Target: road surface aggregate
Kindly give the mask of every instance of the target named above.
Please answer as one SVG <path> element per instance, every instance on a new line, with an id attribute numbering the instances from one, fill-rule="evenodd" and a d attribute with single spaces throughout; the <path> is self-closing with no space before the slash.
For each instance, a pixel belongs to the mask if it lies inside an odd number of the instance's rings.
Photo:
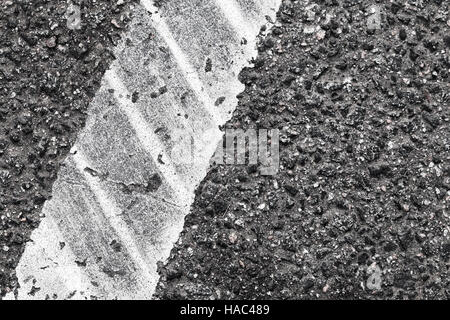
<path id="1" fill-rule="evenodd" d="M 450 299 L 450 220 L 449 213 L 450 191 L 450 25 L 449 2 L 442 0 L 415 1 L 333 0 L 284 0 L 268 36 L 260 41 L 254 67 L 243 70 L 239 78 L 247 87 L 239 97 L 239 104 L 227 128 L 263 128 L 280 130 L 280 169 L 275 176 L 261 176 L 259 165 L 235 166 L 213 165 L 196 192 L 196 198 L 179 239 L 168 260 L 159 263 L 160 280 L 155 298 L 166 299 Z M 69 30 L 66 25 L 67 2 L 60 0 L 6 1 L 0 5 L 0 296 L 17 288 L 15 268 L 33 229 L 40 225 L 42 204 L 51 197 L 52 185 L 86 118 L 87 107 L 99 87 L 102 76 L 114 58 L 112 51 L 132 18 L 130 8 L 136 0 L 75 0 L 71 2 L 82 7 L 81 30 Z M 206 61 L 205 71 L 210 70 L 215 61 Z M 156 3 L 163 6 L 170 0 L 161 0 Z M 137 102 L 140 98 L 137 92 L 132 97 Z"/>
<path id="2" fill-rule="evenodd" d="M 259 45 L 259 55 L 253 67 L 243 71 L 239 77 L 246 86 L 228 128 L 264 128 L 280 130 L 280 172 L 273 176 L 260 176 L 258 166 L 213 166 L 197 191 L 195 203 L 185 221 L 185 227 L 166 264 L 160 263 L 161 278 L 156 297 L 163 299 L 450 299 L 449 258 L 450 254 L 449 215 L 450 187 L 450 108 L 449 104 L 450 32 L 449 2 L 445 1 L 318 1 L 285 1 L 281 5 L 276 25 Z"/>
<path id="3" fill-rule="evenodd" d="M 40 224 L 42 206 L 51 196 L 52 186 L 57 176 L 59 168 L 76 139 L 76 134 L 84 126 L 87 108 L 99 86 L 101 78 L 113 59 L 112 49 L 118 42 L 121 34 L 131 19 L 130 8 L 136 1 L 124 0 L 117 1 L 97 0 L 72 1 L 72 5 L 79 6 L 81 14 L 81 29 L 69 29 L 67 23 L 68 2 L 60 0 L 8 0 L 0 2 L 0 227 L 0 297 L 17 287 L 17 280 L 14 271 L 32 231 Z"/>

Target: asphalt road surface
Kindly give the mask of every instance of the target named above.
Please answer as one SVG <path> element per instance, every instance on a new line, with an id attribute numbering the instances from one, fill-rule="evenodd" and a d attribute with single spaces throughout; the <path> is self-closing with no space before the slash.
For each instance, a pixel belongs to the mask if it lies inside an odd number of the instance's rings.
<path id="1" fill-rule="evenodd" d="M 450 189 L 450 15 L 447 1 L 258 1 L 254 0 L 124 1 L 72 1 L 81 11 L 79 26 L 68 15 L 67 1 L 3 1 L 0 5 L 0 290 L 7 299 L 103 299 L 122 298 L 195 299 L 383 299 L 449 299 L 450 218 L 449 213 Z M 225 129 L 277 129 L 280 133 L 280 167 L 275 175 L 263 175 L 261 165 L 208 165 Z M 185 137 L 192 138 L 196 162 L 183 162 L 172 152 Z"/>
<path id="2" fill-rule="evenodd" d="M 18 287 L 15 269 L 33 229 L 37 227 L 43 216 L 41 212 L 43 204 L 51 197 L 52 186 L 62 163 L 85 123 L 88 106 L 99 87 L 102 76 L 113 60 L 112 48 L 118 43 L 122 29 L 131 19 L 129 1 L 112 5 L 107 1 L 75 1 L 81 8 L 82 29 L 77 29 L 77 20 L 69 29 L 67 20 L 68 3 L 64 1 L 1 1 L 0 6 L 0 117 L 1 124 L 0 139 L 0 229 L 0 287 L 2 296 Z"/>

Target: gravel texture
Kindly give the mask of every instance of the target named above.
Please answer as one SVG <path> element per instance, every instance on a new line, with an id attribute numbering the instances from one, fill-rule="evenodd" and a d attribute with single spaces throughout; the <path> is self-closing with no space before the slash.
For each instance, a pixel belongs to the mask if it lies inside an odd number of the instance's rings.
<path id="1" fill-rule="evenodd" d="M 450 25 L 449 2 L 441 0 L 415 1 L 284 0 L 275 26 L 268 37 L 259 44 L 259 54 L 254 67 L 244 70 L 240 76 L 247 89 L 240 96 L 238 109 L 227 126 L 233 128 L 278 128 L 281 132 L 281 169 L 276 176 L 262 177 L 255 166 L 213 166 L 197 192 L 192 212 L 186 219 L 185 228 L 166 265 L 160 264 L 161 279 L 156 296 L 161 299 L 235 299 L 239 298 L 284 299 L 450 299 L 449 259 L 450 255 L 450 94 Z M 379 29 L 370 6 L 376 3 L 381 11 Z"/>
<path id="2" fill-rule="evenodd" d="M 76 134 L 84 124 L 87 107 L 99 86 L 102 75 L 114 58 L 111 51 L 130 19 L 130 6 L 135 0 L 108 1 L 104 0 L 80 0 L 71 2 L 81 8 L 81 29 L 68 29 L 66 13 L 69 2 L 60 0 L 1 0 L 0 5 L 0 297 L 18 286 L 14 270 L 33 229 L 37 227 L 41 218 L 40 214 L 43 203 L 50 198 L 52 185 L 56 178 L 59 167 L 76 139 Z"/>
<path id="3" fill-rule="evenodd" d="M 278 128 L 281 132 L 281 166 L 279 174 L 271 177 L 260 176 L 257 166 L 213 166 L 197 192 L 196 200 L 179 241 L 166 265 L 160 264 L 161 279 L 156 297 L 162 299 L 190 298 L 344 299 L 358 298 L 375 299 L 450 299 L 449 260 L 450 256 L 449 213 L 450 191 L 450 19 L 448 2 L 443 0 L 415 1 L 332 0 L 294 1 L 284 0 L 275 26 L 268 37 L 261 41 L 255 67 L 243 71 L 240 77 L 246 85 L 237 110 L 227 126 L 231 128 Z M 102 75 L 113 58 L 111 51 L 130 19 L 129 5 L 136 0 L 113 1 L 99 0 L 74 1 L 82 10 L 82 29 L 70 31 L 66 25 L 67 2 L 59 0 L 4 0 L 0 5 L 0 296 L 17 287 L 14 270 L 32 230 L 38 226 L 42 205 L 51 195 L 51 188 L 59 168 L 85 121 L 87 107 L 99 85 Z M 381 29 L 374 24 L 373 3 L 381 9 Z"/>

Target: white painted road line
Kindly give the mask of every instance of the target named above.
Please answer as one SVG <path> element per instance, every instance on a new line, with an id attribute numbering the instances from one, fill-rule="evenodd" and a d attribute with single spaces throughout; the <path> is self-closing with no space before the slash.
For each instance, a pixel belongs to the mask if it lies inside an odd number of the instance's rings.
<path id="1" fill-rule="evenodd" d="M 103 213 L 109 224 L 115 232 L 122 243 L 127 243 L 126 247 L 129 254 L 133 261 L 138 267 L 137 271 L 145 280 L 152 279 L 152 273 L 135 242 L 136 240 L 130 232 L 128 227 L 120 216 L 121 214 L 121 210 L 103 188 L 99 182 L 100 177 L 95 177 L 88 173 L 85 169 L 91 167 L 81 151 L 78 151 L 73 157 L 76 166 L 80 173 L 82 173 L 89 187 L 92 191 Z"/>
<path id="2" fill-rule="evenodd" d="M 235 0 L 215 0 L 216 5 L 221 8 L 222 12 L 232 26 L 235 32 L 242 38 L 248 39 L 252 37 L 259 32 L 258 25 L 253 24 L 243 17 L 241 9 Z"/>
<path id="3" fill-rule="evenodd" d="M 154 132 L 156 128 L 151 128 L 137 109 L 131 105 L 131 101 L 127 97 L 131 95 L 116 74 L 112 68 L 106 72 L 104 77 L 109 86 L 114 90 L 114 95 L 121 110 L 127 117 L 138 138 L 145 150 L 154 159 L 158 159 L 158 156 L 164 154 L 165 148 L 161 144 L 159 137 Z M 185 187 L 186 183 L 180 179 L 174 169 L 175 167 L 169 157 L 164 157 L 164 164 L 162 164 L 157 161 L 155 163 L 169 185 L 176 194 L 176 197 L 180 206 L 187 206 L 190 204 L 190 200 L 188 196 L 190 190 L 186 190 Z"/>
<path id="4" fill-rule="evenodd" d="M 16 270 L 20 284 L 17 299 L 148 299 L 152 297 L 158 280 L 157 262 L 166 260 L 183 227 L 184 220 L 194 199 L 195 188 L 206 175 L 210 159 L 223 136 L 218 127 L 229 119 L 238 102 L 236 97 L 245 87 L 236 79 L 239 73 L 256 54 L 256 40 L 258 29 L 266 22 L 266 14 L 274 20 L 280 0 L 263 1 L 241 0 L 201 0 L 169 1 L 159 13 L 150 1 L 144 0 L 134 13 L 135 17 L 124 39 L 116 49 L 117 59 L 106 73 L 101 86 L 90 106 L 86 127 L 80 133 L 72 153 L 66 160 L 53 187 L 52 199 L 46 202 L 43 209 L 45 216 L 39 228 L 34 231 Z M 194 144 L 195 162 L 182 163 L 173 151 L 189 148 L 191 139 Z M 14 294 L 8 294 L 5 299 L 15 299 Z M 243 34 L 248 42 L 242 43 Z"/>
<path id="5" fill-rule="evenodd" d="M 208 96 L 204 89 L 204 86 L 200 79 L 196 70 L 191 65 L 188 59 L 174 38 L 164 19 L 163 20 L 159 14 L 153 14 L 152 19 L 153 25 L 157 32 L 164 40 L 166 44 L 169 48 L 179 67 L 182 73 L 185 77 L 191 88 L 211 116 L 215 123 L 220 123 L 224 120 L 220 117 L 220 113 L 213 109 L 214 105 L 214 101 Z M 158 10 L 150 0 L 142 0 L 141 3 L 150 13 L 156 13 Z"/>

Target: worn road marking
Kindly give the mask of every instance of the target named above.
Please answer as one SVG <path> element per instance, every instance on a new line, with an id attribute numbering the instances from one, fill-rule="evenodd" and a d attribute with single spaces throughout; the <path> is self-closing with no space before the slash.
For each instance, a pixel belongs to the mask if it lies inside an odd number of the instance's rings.
<path id="1" fill-rule="evenodd" d="M 154 133 L 155 129 L 150 127 L 149 123 L 146 122 L 139 110 L 132 106 L 132 102 L 128 99 L 126 97 L 131 95 L 125 87 L 113 69 L 106 71 L 104 78 L 108 84 L 114 91 L 114 96 L 120 109 L 127 117 L 133 129 L 145 151 L 154 159 L 158 159 L 159 155 L 164 153 L 165 148 L 161 143 L 159 137 Z M 175 193 L 179 204 L 185 206 L 190 204 L 189 200 L 186 196 L 189 190 L 186 190 L 184 181 L 180 180 L 175 170 L 175 167 L 168 157 L 165 157 L 165 163 L 163 164 L 156 162 L 159 172 L 161 172 L 167 182 Z"/>
<path id="2" fill-rule="evenodd" d="M 235 32 L 243 38 L 248 39 L 254 36 L 258 31 L 258 25 L 253 24 L 242 16 L 242 12 L 235 0 L 215 0 L 216 5 L 221 8 L 222 12 L 232 26 Z"/>
<path id="3" fill-rule="evenodd" d="M 152 20 L 153 26 L 169 48 L 179 67 L 181 72 L 185 76 L 187 81 L 199 100 L 207 110 L 216 123 L 220 123 L 224 120 L 219 117 L 220 113 L 213 109 L 214 102 L 205 92 L 203 86 L 204 86 L 195 68 L 191 65 L 189 61 L 173 36 L 166 22 L 159 15 L 155 14 Z M 149 12 L 154 13 L 159 11 L 150 0 L 142 0 L 141 3 Z"/>
<path id="4" fill-rule="evenodd" d="M 122 243 L 126 243 L 126 248 L 131 258 L 139 268 L 139 272 L 144 279 L 152 279 L 152 272 L 149 268 L 139 249 L 136 244 L 136 240 L 130 232 L 128 227 L 120 216 L 121 214 L 121 210 L 114 201 L 102 187 L 98 177 L 93 176 L 84 169 L 91 167 L 80 150 L 73 157 L 74 161 L 79 172 L 82 173 L 88 185 L 95 197 L 103 213 L 109 224 L 115 232 Z"/>
<path id="5" fill-rule="evenodd" d="M 135 17 L 124 39 L 116 49 L 117 59 L 106 73 L 101 86 L 90 106 L 86 127 L 80 133 L 76 144 L 61 169 L 53 188 L 52 199 L 46 202 L 43 209 L 45 217 L 27 245 L 17 270 L 20 286 L 16 297 L 20 299 L 146 299 L 151 298 L 158 280 L 157 262 L 166 260 L 183 226 L 183 222 L 193 201 L 195 188 L 206 175 L 210 159 L 222 137 L 219 127 L 229 119 L 238 102 L 236 97 L 245 87 L 236 79 L 239 73 L 256 54 L 256 40 L 258 29 L 267 22 L 266 15 L 273 20 L 281 0 L 201 0 L 169 1 L 159 12 L 150 1 L 144 0 L 135 10 Z M 173 149 L 184 148 L 187 136 L 196 141 L 196 162 L 184 164 L 174 157 Z M 5 298 L 14 299 L 13 293 Z"/>

